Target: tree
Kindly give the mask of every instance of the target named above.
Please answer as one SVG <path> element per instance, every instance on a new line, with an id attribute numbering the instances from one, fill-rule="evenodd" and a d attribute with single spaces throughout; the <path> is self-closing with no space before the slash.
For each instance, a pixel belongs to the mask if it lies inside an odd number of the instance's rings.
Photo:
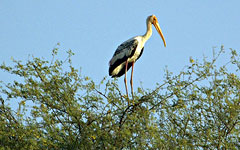
<path id="1" fill-rule="evenodd" d="M 231 55 L 229 61 L 219 67 L 215 64 L 220 55 L 225 55 L 223 45 L 218 53 L 214 53 L 213 57 L 210 61 L 205 58 L 200 62 L 191 58 L 189 65 L 184 67 L 183 71 L 175 75 L 166 69 L 163 83 L 158 83 L 155 89 L 149 90 L 139 87 L 135 93 L 135 104 L 128 106 L 126 97 L 118 87 L 118 80 L 114 79 L 108 80 L 104 78 L 99 85 L 95 83 L 89 77 L 81 75 L 78 70 L 74 68 L 71 62 L 72 51 L 68 51 L 68 56 L 65 61 L 56 59 L 58 48 L 53 49 L 51 61 L 40 58 L 34 57 L 25 62 L 13 60 L 14 64 L 12 67 L 4 64 L 0 66 L 1 70 L 20 77 L 19 81 L 8 83 L 1 82 L 0 111 L 0 141 L 1 149 L 145 149 L 240 149 L 240 81 L 239 76 L 240 62 L 240 58 L 236 50 L 230 49 Z M 18 108 L 15 110 L 11 107 L 10 103 L 18 103 Z"/>

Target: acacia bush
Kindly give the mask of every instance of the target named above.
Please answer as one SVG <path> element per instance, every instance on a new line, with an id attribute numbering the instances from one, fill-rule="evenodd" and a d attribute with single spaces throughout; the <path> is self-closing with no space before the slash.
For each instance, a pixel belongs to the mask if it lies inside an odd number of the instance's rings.
<path id="1" fill-rule="evenodd" d="M 73 53 L 68 51 L 68 55 L 66 60 L 62 60 L 56 59 L 58 52 L 58 48 L 54 48 L 52 52 L 52 58 L 50 61 L 43 58 L 34 57 L 25 62 L 13 60 L 14 66 L 9 66 L 3 63 L 0 67 L 2 71 L 5 71 L 13 75 L 18 76 L 18 80 L 8 83 L 1 81 L 0 92 L 0 143 L 1 149 L 139 149 L 240 149 L 240 80 L 239 76 L 240 62 L 240 57 L 236 50 L 231 49 L 224 53 L 223 45 L 218 52 L 213 55 L 212 59 L 205 58 L 201 61 L 190 58 L 189 64 L 179 73 L 173 73 L 166 69 L 163 83 L 158 83 L 154 89 L 145 89 L 141 87 L 137 88 L 134 94 L 134 105 L 128 105 L 126 96 L 119 88 L 117 79 L 108 79 L 104 77 L 100 84 L 96 84 L 90 77 L 84 76 L 72 65 L 71 58 Z M 217 59 L 230 53 L 229 62 L 222 62 L 220 67 L 216 65 Z M 11 107 L 13 103 L 19 107 L 16 110 Z"/>

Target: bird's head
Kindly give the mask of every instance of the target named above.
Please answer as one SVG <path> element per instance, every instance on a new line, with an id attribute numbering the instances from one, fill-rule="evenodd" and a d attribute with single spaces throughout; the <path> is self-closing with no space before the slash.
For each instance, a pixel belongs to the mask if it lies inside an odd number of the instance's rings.
<path id="1" fill-rule="evenodd" d="M 165 48 L 166 46 L 166 44 L 165 39 L 162 32 L 159 24 L 156 16 L 154 15 L 152 15 L 147 18 L 147 22 L 151 22 L 154 26 L 160 35 L 163 41 Z"/>

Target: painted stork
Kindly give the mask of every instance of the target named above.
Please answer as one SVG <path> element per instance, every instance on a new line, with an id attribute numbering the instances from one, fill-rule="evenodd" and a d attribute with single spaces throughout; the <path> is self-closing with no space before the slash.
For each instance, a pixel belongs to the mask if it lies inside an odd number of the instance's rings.
<path id="1" fill-rule="evenodd" d="M 153 24 L 160 35 L 163 41 L 165 47 L 166 47 L 166 43 L 160 27 L 157 19 L 155 15 L 152 15 L 147 18 L 146 22 L 147 26 L 147 30 L 145 34 L 141 36 L 137 36 L 130 39 L 122 43 L 116 50 L 112 58 L 109 63 L 109 75 L 112 77 L 119 77 L 125 74 L 124 83 L 125 83 L 126 93 L 128 98 L 127 78 L 127 71 L 132 67 L 131 77 L 130 82 L 131 86 L 132 98 L 133 96 L 133 76 L 134 64 L 141 56 L 143 52 L 145 42 L 151 37 L 152 33 L 152 24 Z M 129 104 L 129 98 L 128 100 L 128 106 Z"/>

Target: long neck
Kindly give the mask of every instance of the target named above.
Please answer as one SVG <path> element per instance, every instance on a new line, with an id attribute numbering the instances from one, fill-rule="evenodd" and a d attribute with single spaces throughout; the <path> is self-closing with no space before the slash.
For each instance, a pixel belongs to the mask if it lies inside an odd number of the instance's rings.
<path id="1" fill-rule="evenodd" d="M 146 32 L 143 36 L 143 39 L 145 43 L 151 36 L 152 34 L 152 23 L 149 21 L 147 21 L 147 31 Z"/>

